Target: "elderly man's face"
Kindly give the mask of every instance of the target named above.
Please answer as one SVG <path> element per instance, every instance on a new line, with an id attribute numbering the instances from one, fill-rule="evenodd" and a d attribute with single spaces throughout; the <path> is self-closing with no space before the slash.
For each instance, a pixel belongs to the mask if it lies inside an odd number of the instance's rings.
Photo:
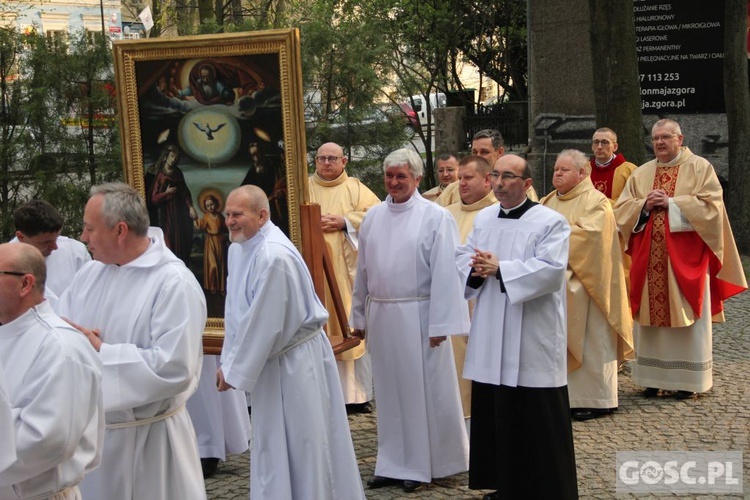
<path id="1" fill-rule="evenodd" d="M 557 159 L 554 168 L 554 173 L 552 181 L 553 186 L 556 188 L 559 194 L 565 194 L 581 182 L 586 176 L 584 169 L 579 170 L 574 164 L 570 157 L 564 156 Z"/>
<path id="2" fill-rule="evenodd" d="M 611 132 L 605 132 L 597 132 L 593 135 L 592 142 L 592 151 L 596 159 L 601 163 L 609 161 L 615 153 L 617 151 L 618 145 L 614 136 Z"/>
<path id="3" fill-rule="evenodd" d="M 489 173 L 484 175 L 477 171 L 476 164 L 473 162 L 459 167 L 459 190 L 461 199 L 464 204 L 470 205 L 479 201 L 489 194 L 490 190 L 490 177 Z"/>
<path id="4" fill-rule="evenodd" d="M 454 156 L 446 160 L 438 160 L 437 165 L 437 170 L 439 181 L 442 187 L 446 187 L 450 184 L 458 179 L 458 161 Z"/>
<path id="5" fill-rule="evenodd" d="M 387 167 L 384 177 L 386 189 L 395 203 L 402 203 L 408 201 L 415 192 L 422 176 L 416 178 L 407 165 Z"/>
<path id="6" fill-rule="evenodd" d="M 478 139 L 472 141 L 472 155 L 477 155 L 486 159 L 490 165 L 494 165 L 498 158 L 502 156 L 504 152 L 504 148 L 495 149 L 492 144 L 492 139 L 487 137 Z"/>
<path id="7" fill-rule="evenodd" d="M 90 198 L 85 207 L 83 225 L 83 231 L 80 237 L 81 241 L 86 244 L 94 259 L 106 264 L 116 264 L 118 257 L 118 240 L 119 230 L 117 225 L 111 228 L 107 226 L 102 215 L 102 207 L 104 200 L 103 195 L 95 195 Z"/>
<path id="8" fill-rule="evenodd" d="M 231 242 L 237 243 L 241 243 L 252 238 L 259 232 L 267 217 L 264 210 L 257 211 L 252 209 L 249 198 L 246 194 L 239 192 L 232 192 L 227 199 L 225 213 L 225 221 L 226 225 L 229 230 L 229 238 Z"/>
<path id="9" fill-rule="evenodd" d="M 207 83 L 213 83 L 214 79 L 214 78 L 210 70 L 206 68 L 203 68 L 200 70 L 201 80 Z"/>
<path id="10" fill-rule="evenodd" d="M 673 127 L 666 125 L 666 126 L 655 128 L 652 132 L 652 140 L 655 156 L 662 163 L 666 163 L 676 158 L 683 143 L 683 136 L 676 133 Z"/>

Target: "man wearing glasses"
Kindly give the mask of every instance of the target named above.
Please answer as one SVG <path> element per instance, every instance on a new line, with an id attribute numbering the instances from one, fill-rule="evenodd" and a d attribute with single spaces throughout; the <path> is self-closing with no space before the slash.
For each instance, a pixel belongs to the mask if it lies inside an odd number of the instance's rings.
<path id="1" fill-rule="evenodd" d="M 366 186 L 356 178 L 349 177 L 345 171 L 347 160 L 339 144 L 327 143 L 319 147 L 315 160 L 316 172 L 309 177 L 309 189 L 311 202 L 321 205 L 321 227 L 334 270 L 336 281 L 347 316 L 351 307 L 353 286 L 357 263 L 357 237 L 360 226 L 367 210 L 380 203 L 379 198 Z M 337 355 L 337 364 L 348 413 L 369 413 L 373 410 L 370 401 L 372 397 L 372 371 L 370 357 L 363 341 L 359 346 Z M 328 338 L 342 338 L 341 325 L 332 313 L 327 326 Z M 335 311 L 331 292 L 326 284 L 326 307 L 328 311 Z"/>
<path id="2" fill-rule="evenodd" d="M 634 338 L 636 354 L 633 377 L 636 384 L 645 387 L 644 397 L 655 397 L 667 391 L 678 399 L 690 399 L 712 388 L 712 321 L 723 321 L 723 301 L 747 288 L 746 282 L 723 202 L 721 187 L 712 165 L 683 146 L 683 137 L 679 124 L 671 119 L 661 119 L 652 126 L 652 139 L 656 158 L 635 170 L 614 208 L 618 225 L 632 259 L 630 300 L 634 319 Z"/>
<path id="3" fill-rule="evenodd" d="M 500 205 L 484 208 L 476 217 L 466 244 L 457 249 L 457 266 L 465 285 L 465 299 L 476 299 L 464 366 L 463 376 L 472 380 L 469 485 L 470 489 L 491 489 L 498 490 L 483 496 L 485 500 L 504 498 L 543 498 L 572 499 L 578 497 L 575 460 L 567 385 L 566 349 L 565 272 L 567 268 L 570 227 L 562 215 L 529 199 L 526 193 L 532 182 L 531 171 L 526 161 L 518 156 L 508 155 L 497 160 L 491 173 L 491 185 Z"/>
<path id="4" fill-rule="evenodd" d="M 99 465 L 102 453 L 105 419 L 101 389 L 102 363 L 86 338 L 55 314 L 44 296 L 46 269 L 44 257 L 34 246 L 21 243 L 0 244 L 0 385 L 7 384 L 14 438 L 8 440 L 0 428 L 0 498 L 45 498 L 68 499 L 81 498 L 78 485 L 82 477 Z M 18 457 L 10 464 L 3 464 L 2 457 L 10 452 Z"/>
<path id="5" fill-rule="evenodd" d="M 590 178 L 595 188 L 609 198 L 612 205 L 614 205 L 623 189 L 629 177 L 636 168 L 635 164 L 626 161 L 625 157 L 618 151 L 617 135 L 612 129 L 605 127 L 596 130 L 592 139 L 592 150 L 594 157 L 590 159 L 591 171 Z"/>
<path id="6" fill-rule="evenodd" d="M 635 164 L 628 162 L 622 154 L 617 152 L 618 148 L 617 135 L 612 129 L 604 127 L 595 131 L 592 140 L 592 150 L 594 157 L 590 159 L 591 171 L 590 177 L 594 187 L 608 198 L 613 207 L 622 192 L 628 179 L 636 168 Z M 625 273 L 626 287 L 629 288 L 629 274 L 631 259 L 623 250 L 622 261 Z M 620 240 L 620 246 L 624 249 L 624 241 Z"/>

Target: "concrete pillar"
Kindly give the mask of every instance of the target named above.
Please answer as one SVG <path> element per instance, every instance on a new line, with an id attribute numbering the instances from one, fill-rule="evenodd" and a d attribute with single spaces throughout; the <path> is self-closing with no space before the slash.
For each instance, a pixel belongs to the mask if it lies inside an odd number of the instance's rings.
<path id="1" fill-rule="evenodd" d="M 433 116 L 435 120 L 435 150 L 437 154 L 449 152 L 454 153 L 465 149 L 467 140 L 466 133 L 464 129 L 464 119 L 466 115 L 466 111 L 465 107 L 446 107 L 433 110 Z"/>

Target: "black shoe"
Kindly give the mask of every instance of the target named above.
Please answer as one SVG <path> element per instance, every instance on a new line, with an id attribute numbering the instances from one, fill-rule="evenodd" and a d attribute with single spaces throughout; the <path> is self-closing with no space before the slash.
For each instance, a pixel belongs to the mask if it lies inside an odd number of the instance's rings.
<path id="1" fill-rule="evenodd" d="M 680 390 L 678 390 L 674 395 L 675 399 L 681 400 L 692 399 L 696 399 L 697 397 L 697 393 L 695 392 Z"/>
<path id="2" fill-rule="evenodd" d="M 369 489 L 375 489 L 382 488 L 388 486 L 399 484 L 400 482 L 399 480 L 391 478 L 379 476 L 374 476 L 366 482 Z"/>
<path id="3" fill-rule="evenodd" d="M 218 469 L 219 459 L 211 457 L 209 458 L 201 458 L 201 463 L 203 475 L 204 479 L 212 477 Z"/>
<path id="4" fill-rule="evenodd" d="M 500 496 L 498 491 L 494 491 L 496 492 L 489 493 L 483 496 L 481 500 L 499 500 Z"/>
<path id="5" fill-rule="evenodd" d="M 403 491 L 408 493 L 413 492 L 422 487 L 424 483 L 423 483 L 416 481 L 408 480 L 404 480 L 403 483 Z"/>
<path id="6" fill-rule="evenodd" d="M 645 389 L 642 393 L 644 397 L 649 398 L 657 397 L 659 394 L 659 389 L 650 387 Z"/>
<path id="7" fill-rule="evenodd" d="M 372 405 L 369 401 L 364 403 L 346 404 L 346 410 L 348 415 L 355 414 L 368 414 L 372 413 L 373 409 Z"/>
<path id="8" fill-rule="evenodd" d="M 583 421 L 595 419 L 603 416 L 612 414 L 615 409 L 586 408 L 571 408 L 571 415 L 572 419 L 579 421 Z"/>
<path id="9" fill-rule="evenodd" d="M 602 414 L 591 410 L 581 409 L 571 409 L 571 415 L 572 419 L 578 421 L 585 421 L 595 419 L 603 415 Z"/>

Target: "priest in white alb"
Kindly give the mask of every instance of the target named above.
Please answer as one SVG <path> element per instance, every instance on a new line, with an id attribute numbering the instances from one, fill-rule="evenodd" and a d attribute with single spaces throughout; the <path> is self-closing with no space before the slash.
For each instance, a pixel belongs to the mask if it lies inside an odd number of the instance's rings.
<path id="1" fill-rule="evenodd" d="M 0 393 L 0 499 L 37 499 L 76 500 L 82 498 L 78 486 L 83 476 L 99 466 L 104 433 L 104 411 L 101 392 L 102 363 L 86 338 L 55 314 L 44 296 L 46 269 L 44 257 L 34 246 L 21 243 L 0 244 L 0 385 L 7 383 L 7 402 Z M 4 403 L 10 403 L 12 437 L 5 436 L 8 415 L 3 410 Z M 6 461 L 12 454 L 17 457 L 10 465 Z"/>
<path id="2" fill-rule="evenodd" d="M 448 335 L 465 335 L 469 328 L 468 309 L 461 295 L 461 286 L 455 267 L 454 254 L 458 239 L 456 224 L 447 210 L 421 197 L 416 190 L 424 169 L 421 157 L 411 149 L 400 149 L 388 155 L 383 164 L 385 186 L 389 194 L 385 202 L 369 210 L 360 230 L 360 249 L 350 322 L 358 336 L 367 338 L 371 350 L 378 416 L 378 452 L 374 477 L 367 482 L 370 489 L 399 484 L 408 493 L 435 479 L 466 471 L 468 464 L 468 447 L 451 344 L 445 341 Z"/>
<path id="3" fill-rule="evenodd" d="M 368 209 L 380 203 L 378 197 L 366 186 L 356 178 L 349 177 L 345 170 L 347 160 L 341 147 L 334 143 L 325 143 L 318 150 L 315 158 L 316 170 L 309 178 L 310 202 L 319 204 L 321 208 L 321 227 L 342 302 L 347 316 L 351 308 L 352 290 L 356 271 L 358 230 Z M 358 346 L 337 355 L 337 365 L 348 413 L 369 413 L 373 410 L 370 402 L 372 398 L 372 370 L 370 356 L 364 341 Z M 332 313 L 327 326 L 327 332 L 332 344 L 343 340 L 340 323 Z M 335 309 L 331 293 L 326 280 L 326 307 L 331 314 Z"/>
<path id="4" fill-rule="evenodd" d="M 194 431 L 185 403 L 197 386 L 202 360 L 202 337 L 207 315 L 204 294 L 194 275 L 166 246 L 160 229 L 148 227 L 149 219 L 145 204 L 136 191 L 126 184 L 112 183 L 93 187 L 84 212 L 82 239 L 95 259 L 81 269 L 61 297 L 57 307 L 59 314 L 77 325 L 98 352 L 104 366 L 102 381 L 107 426 L 101 467 L 84 478 L 81 488 L 84 498 L 115 500 L 121 499 L 204 500 L 206 496 Z"/>
<path id="5" fill-rule="evenodd" d="M 565 272 L 567 265 L 570 228 L 561 215 L 527 198 L 527 191 L 532 182 L 531 170 L 526 161 L 517 156 L 505 155 L 496 162 L 491 173 L 493 192 L 501 205 L 484 208 L 474 219 L 474 227 L 467 241 L 456 253 L 457 265 L 465 283 L 465 298 L 476 299 L 464 368 L 464 377 L 472 380 L 472 413 L 469 488 L 497 490 L 484 496 L 485 500 L 525 498 L 578 499 L 575 459 L 567 386 L 566 355 Z"/>
<path id="6" fill-rule="evenodd" d="M 303 499 L 364 500 L 364 494 L 350 433 L 333 351 L 322 329 L 329 315 L 315 293 L 311 277 L 303 258 L 288 238 L 270 220 L 269 202 L 265 194 L 258 186 L 246 185 L 232 191 L 226 201 L 226 218 L 230 239 L 225 317 L 226 332 L 217 379 L 219 390 L 241 389 L 250 393 L 253 407 L 250 485 L 252 500 Z"/>
<path id="7" fill-rule="evenodd" d="M 618 366 L 624 361 L 633 357 L 632 325 L 622 257 L 616 223 L 609 199 L 594 187 L 589 174 L 591 167 L 586 155 L 580 151 L 567 149 L 557 155 L 552 182 L 555 189 L 539 202 L 561 214 L 567 219 L 571 229 L 569 258 L 567 271 L 568 387 L 572 418 L 581 421 L 588 420 L 612 413 L 618 406 Z"/>
<path id="8" fill-rule="evenodd" d="M 447 208 L 457 222 L 461 244 L 465 244 L 469 234 L 473 227 L 473 220 L 480 210 L 487 207 L 498 203 L 492 191 L 490 181 L 490 174 L 492 167 L 484 157 L 472 155 L 462 159 L 459 163 L 458 169 L 459 189 L 461 201 L 448 206 Z M 451 338 L 457 372 L 463 411 L 468 427 L 471 413 L 471 381 L 463 378 L 463 370 L 468 336 L 452 336 Z M 468 301 L 470 316 L 471 316 L 475 301 Z"/>

